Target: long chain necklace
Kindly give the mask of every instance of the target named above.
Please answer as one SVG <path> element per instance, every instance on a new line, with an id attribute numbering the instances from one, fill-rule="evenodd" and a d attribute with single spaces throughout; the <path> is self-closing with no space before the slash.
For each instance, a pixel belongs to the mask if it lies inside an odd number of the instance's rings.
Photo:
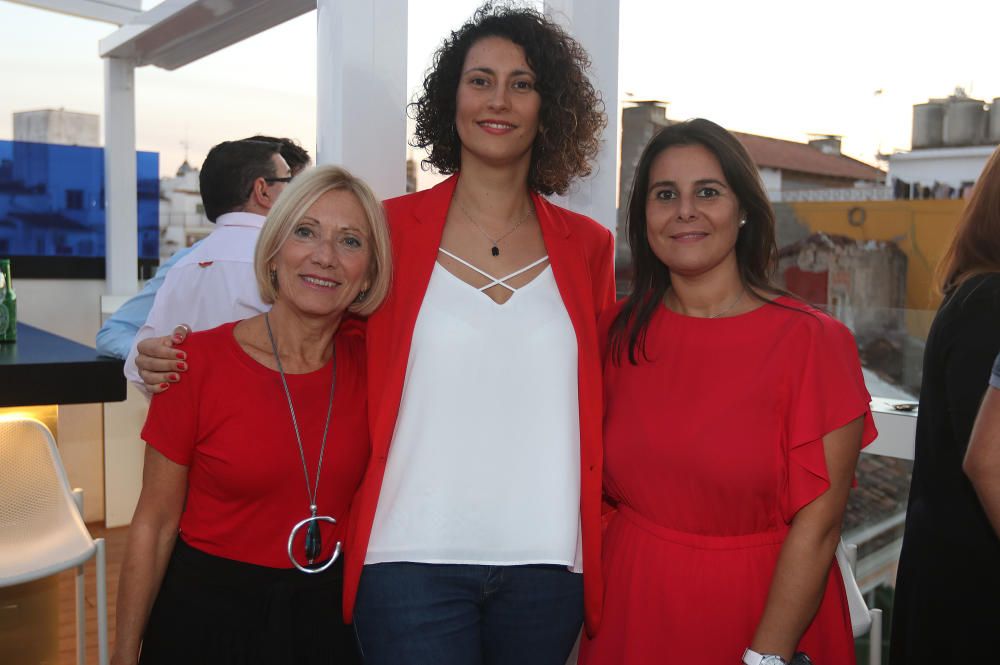
<path id="1" fill-rule="evenodd" d="M 305 573 L 318 573 L 327 569 L 339 556 L 342 545 L 338 541 L 331 559 L 320 567 L 308 568 L 300 564 L 293 552 L 293 543 L 297 533 L 302 527 L 307 526 L 305 541 L 305 552 L 307 565 L 313 565 L 322 552 L 322 540 L 319 522 L 337 523 L 332 516 L 317 516 L 317 497 L 331 415 L 336 382 L 336 346 L 333 350 L 331 385 L 329 399 L 315 479 L 311 484 L 310 480 L 300 432 L 290 392 L 280 359 L 276 343 L 269 321 L 269 314 L 265 312 L 265 325 L 287 400 L 304 474 L 307 493 L 309 501 L 310 517 L 299 522 L 293 527 L 288 539 L 288 554 L 291 561 L 296 568 Z"/>
<path id="2" fill-rule="evenodd" d="M 495 257 L 499 257 L 500 251 L 498 245 L 501 241 L 516 231 L 523 222 L 526 221 L 531 214 L 533 209 L 530 205 L 524 215 L 507 231 L 502 235 L 495 239 L 487 233 L 484 229 L 472 216 L 463 204 L 459 201 L 459 206 L 468 219 L 475 227 L 491 244 L 491 254 Z"/>
<path id="3" fill-rule="evenodd" d="M 726 308 L 722 311 L 716 314 L 711 315 L 703 318 L 713 319 L 720 318 L 724 316 L 733 310 L 742 299 L 746 292 L 746 287 L 744 287 L 739 294 L 735 300 Z M 676 312 L 676 308 L 671 307 L 670 309 L 674 309 Z"/>

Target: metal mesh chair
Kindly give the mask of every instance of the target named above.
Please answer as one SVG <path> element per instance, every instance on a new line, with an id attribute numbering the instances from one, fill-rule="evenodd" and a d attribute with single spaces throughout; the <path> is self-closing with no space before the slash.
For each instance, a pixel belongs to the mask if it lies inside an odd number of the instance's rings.
<path id="1" fill-rule="evenodd" d="M 82 518 L 82 490 L 71 491 L 53 436 L 44 424 L 31 418 L 0 418 L 0 587 L 26 583 L 76 567 L 77 663 L 85 663 L 85 642 L 84 563 L 96 555 L 99 665 L 108 665 L 106 570 L 104 539 L 91 538 Z"/>

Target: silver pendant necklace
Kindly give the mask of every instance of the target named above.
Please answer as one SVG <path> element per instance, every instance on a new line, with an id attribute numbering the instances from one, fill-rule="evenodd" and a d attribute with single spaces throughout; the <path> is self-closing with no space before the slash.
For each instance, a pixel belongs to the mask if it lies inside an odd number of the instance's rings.
<path id="1" fill-rule="evenodd" d="M 265 312 L 265 324 L 272 349 L 287 400 L 305 477 L 306 490 L 309 501 L 310 516 L 296 523 L 290 533 L 287 546 L 288 556 L 295 568 L 305 573 L 312 574 L 324 571 L 336 561 L 342 551 L 342 544 L 338 541 L 331 557 L 327 562 L 317 567 L 311 567 L 319 557 L 322 551 L 322 539 L 319 526 L 320 522 L 336 524 L 336 520 L 330 516 L 317 515 L 317 496 L 332 411 L 332 406 L 336 382 L 336 346 L 333 350 L 331 386 L 328 405 L 315 479 L 311 484 L 310 480 L 301 437 L 290 392 L 280 359 L 274 336 L 269 321 L 269 314 Z M 306 526 L 305 545 L 306 566 L 300 563 L 293 552 L 293 545 L 297 532 Z"/>
<path id="2" fill-rule="evenodd" d="M 710 319 L 720 318 L 731 312 L 742 299 L 746 292 L 745 286 L 732 304 L 722 311 L 714 315 L 709 316 Z"/>
<path id="3" fill-rule="evenodd" d="M 734 309 L 741 301 L 746 292 L 746 287 L 744 287 L 734 301 L 727 307 L 719 313 L 704 317 L 699 318 L 715 319 L 723 317 Z M 673 311 L 676 311 L 680 313 L 678 308 L 669 306 L 669 291 L 668 294 L 664 296 L 664 303 L 667 308 Z"/>
<path id="4" fill-rule="evenodd" d="M 459 206 L 467 218 L 474 226 L 491 244 L 491 255 L 497 258 L 500 254 L 499 243 L 518 229 L 521 224 L 531 215 L 532 209 L 530 205 L 524 215 L 507 231 L 496 239 L 492 238 L 472 216 L 460 201 Z"/>

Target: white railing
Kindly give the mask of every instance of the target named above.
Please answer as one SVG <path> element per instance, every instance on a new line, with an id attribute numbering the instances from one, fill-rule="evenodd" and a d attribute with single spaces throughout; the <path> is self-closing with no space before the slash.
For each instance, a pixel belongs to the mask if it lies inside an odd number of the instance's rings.
<path id="1" fill-rule="evenodd" d="M 772 202 L 799 202 L 858 201 L 882 201 L 895 199 L 892 187 L 882 187 L 797 189 L 787 190 L 768 190 L 768 196 Z"/>
<path id="2" fill-rule="evenodd" d="M 913 461 L 914 455 L 916 420 L 915 402 L 901 400 L 873 397 L 871 405 L 875 425 L 879 433 L 877 439 L 862 452 L 869 454 L 884 455 Z"/>

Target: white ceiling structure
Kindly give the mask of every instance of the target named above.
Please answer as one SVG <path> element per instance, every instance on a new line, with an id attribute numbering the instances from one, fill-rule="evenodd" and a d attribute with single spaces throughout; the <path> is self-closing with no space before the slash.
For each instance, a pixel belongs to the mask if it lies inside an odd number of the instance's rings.
<path id="1" fill-rule="evenodd" d="M 128 296 L 136 291 L 137 239 L 135 149 L 135 67 L 151 66 L 174 70 L 312 10 L 317 10 L 317 163 L 341 163 L 368 182 L 380 197 L 387 198 L 405 192 L 407 14 L 410 0 L 165 0 L 147 11 L 141 11 L 142 0 L 8 0 L 38 8 L 110 23 L 121 26 L 99 42 L 99 53 L 105 62 L 105 110 L 104 117 L 107 230 L 107 294 Z M 570 31 L 591 54 L 593 82 L 607 102 L 609 115 L 601 154 L 594 174 L 558 202 L 614 228 L 617 186 L 618 84 L 618 46 L 619 0 L 544 0 L 545 11 Z M 434 0 L 413 0 L 417 6 Z"/>
<path id="2" fill-rule="evenodd" d="M 317 8 L 316 0 L 167 0 L 129 21 L 118 30 L 99 42 L 100 57 L 130 59 L 136 67 L 151 65 L 168 70 L 174 70 Z"/>
<path id="3" fill-rule="evenodd" d="M 8 0 L 15 3 L 88 19 L 120 25 L 126 23 L 142 13 L 141 0 Z"/>

